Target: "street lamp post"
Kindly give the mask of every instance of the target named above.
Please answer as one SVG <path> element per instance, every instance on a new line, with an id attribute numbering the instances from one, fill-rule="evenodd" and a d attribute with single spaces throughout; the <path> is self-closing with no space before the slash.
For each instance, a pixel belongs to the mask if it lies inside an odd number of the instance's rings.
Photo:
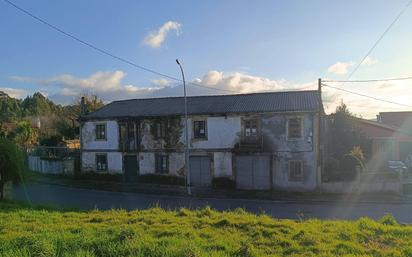
<path id="1" fill-rule="evenodd" d="M 183 80 L 184 96 L 184 103 L 185 123 L 185 165 L 186 183 L 187 191 L 188 195 L 191 195 L 190 177 L 189 152 L 189 144 L 188 127 L 188 123 L 187 102 L 187 97 L 186 90 L 185 77 L 183 69 L 181 64 L 177 58 L 175 62 L 179 65 L 182 75 Z"/>

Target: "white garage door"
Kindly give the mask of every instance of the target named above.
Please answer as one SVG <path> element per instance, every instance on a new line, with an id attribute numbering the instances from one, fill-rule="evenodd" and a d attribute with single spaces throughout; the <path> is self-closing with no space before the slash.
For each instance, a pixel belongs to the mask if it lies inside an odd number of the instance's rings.
<path id="1" fill-rule="evenodd" d="M 270 163 L 270 156 L 261 156 L 245 155 L 243 156 L 236 156 L 236 182 L 237 188 L 242 189 L 262 190 L 266 190 L 271 188 Z"/>
<path id="2" fill-rule="evenodd" d="M 190 164 L 191 184 L 194 186 L 211 186 L 212 181 L 211 170 L 211 162 L 209 157 L 205 156 L 191 156 L 190 159 Z"/>

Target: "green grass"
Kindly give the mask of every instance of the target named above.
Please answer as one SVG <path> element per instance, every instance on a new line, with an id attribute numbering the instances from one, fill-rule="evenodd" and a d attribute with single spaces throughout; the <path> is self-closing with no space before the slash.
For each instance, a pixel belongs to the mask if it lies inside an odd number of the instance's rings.
<path id="1" fill-rule="evenodd" d="M 254 215 L 239 209 L 232 212 L 220 212 L 207 208 L 196 210 L 183 209 L 172 211 L 156 208 L 132 211 L 118 210 L 103 211 L 95 210 L 87 212 L 54 209 L 50 207 L 30 207 L 17 203 L 0 203 L 0 256 L 135 256 L 157 256 L 161 257 L 178 256 L 194 257 L 199 256 L 246 256 L 402 256 L 412 256 L 412 226 L 399 225 L 390 215 L 379 221 L 363 218 L 356 221 L 284 220 L 273 219 L 266 215 Z"/>

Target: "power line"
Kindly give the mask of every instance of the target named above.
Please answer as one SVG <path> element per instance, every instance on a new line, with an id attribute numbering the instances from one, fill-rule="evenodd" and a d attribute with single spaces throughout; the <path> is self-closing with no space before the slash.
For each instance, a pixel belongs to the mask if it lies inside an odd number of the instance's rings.
<path id="1" fill-rule="evenodd" d="M 399 103 L 383 99 L 371 96 L 364 94 L 363 94 L 348 90 L 337 87 L 331 86 L 323 83 L 320 85 L 327 87 L 342 91 L 356 95 L 372 99 L 379 101 L 384 102 L 401 106 L 408 107 L 412 108 L 412 105 L 402 104 L 404 103 Z"/>
<path id="2" fill-rule="evenodd" d="M 400 77 L 396 78 L 392 78 L 376 79 L 358 80 L 323 80 L 321 81 L 328 82 L 344 82 L 342 83 L 351 82 L 359 83 L 368 82 L 377 82 L 394 81 L 407 80 L 411 80 L 412 78 L 412 77 Z"/>
<path id="3" fill-rule="evenodd" d="M 77 37 L 72 34 L 67 32 L 39 17 L 35 15 L 23 8 L 8 0 L 4 0 L 4 2 L 15 8 L 25 14 L 47 26 L 52 29 L 72 39 L 101 53 L 105 55 L 113 58 L 137 68 L 153 74 L 167 78 L 175 81 L 182 82 L 182 80 L 174 77 L 154 70 L 137 64 L 124 58 L 123 58 L 111 53 L 108 51 L 98 47 Z M 192 82 L 189 82 L 191 85 L 208 89 L 221 91 L 235 93 L 239 93 L 239 92 L 231 90 L 205 86 L 204 85 Z"/>
<path id="4" fill-rule="evenodd" d="M 386 29 L 382 34 L 375 42 L 372 47 L 371 47 L 367 53 L 361 60 L 354 69 L 349 75 L 346 80 L 350 80 L 350 79 L 352 76 L 359 68 L 365 60 L 372 52 L 383 38 L 389 31 L 393 26 L 399 19 L 402 15 L 408 8 L 412 3 L 412 0 L 410 0 L 407 5 L 406 5 L 392 22 Z"/>

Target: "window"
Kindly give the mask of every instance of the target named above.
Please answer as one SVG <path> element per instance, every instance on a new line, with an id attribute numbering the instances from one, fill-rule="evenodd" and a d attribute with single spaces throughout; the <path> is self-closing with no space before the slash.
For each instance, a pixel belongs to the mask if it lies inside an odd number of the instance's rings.
<path id="1" fill-rule="evenodd" d="M 195 120 L 197 121 L 193 121 L 193 126 L 194 138 L 197 139 L 205 139 L 207 138 L 206 125 L 206 121 L 204 120 Z"/>
<path id="2" fill-rule="evenodd" d="M 288 121 L 288 138 L 291 139 L 297 139 L 302 138 L 302 118 L 290 118 Z"/>
<path id="3" fill-rule="evenodd" d="M 289 181 L 302 181 L 303 179 L 303 161 L 299 160 L 292 160 L 294 161 L 289 161 Z"/>
<path id="4" fill-rule="evenodd" d="M 258 135 L 258 119 L 254 118 L 256 119 L 245 119 L 244 122 L 244 136 L 247 137 L 257 137 Z"/>
<path id="5" fill-rule="evenodd" d="M 107 136 L 106 138 L 106 125 L 104 124 L 97 124 L 95 127 L 96 136 L 96 140 L 106 140 Z"/>
<path id="6" fill-rule="evenodd" d="M 137 150 L 138 138 L 138 125 L 140 125 L 136 122 L 129 121 L 124 123 L 119 123 L 119 135 L 120 135 L 119 139 L 120 147 L 122 151 L 133 151 Z"/>
<path id="7" fill-rule="evenodd" d="M 99 171 L 107 171 L 108 167 L 107 162 L 107 154 L 96 154 L 96 170 Z"/>
<path id="8" fill-rule="evenodd" d="M 169 160 L 167 155 L 156 154 L 155 159 L 155 172 L 158 173 L 165 174 L 169 172 Z"/>
<path id="9" fill-rule="evenodd" d="M 156 139 L 164 138 L 166 135 L 166 126 L 165 122 L 159 121 L 154 124 L 154 134 Z"/>

